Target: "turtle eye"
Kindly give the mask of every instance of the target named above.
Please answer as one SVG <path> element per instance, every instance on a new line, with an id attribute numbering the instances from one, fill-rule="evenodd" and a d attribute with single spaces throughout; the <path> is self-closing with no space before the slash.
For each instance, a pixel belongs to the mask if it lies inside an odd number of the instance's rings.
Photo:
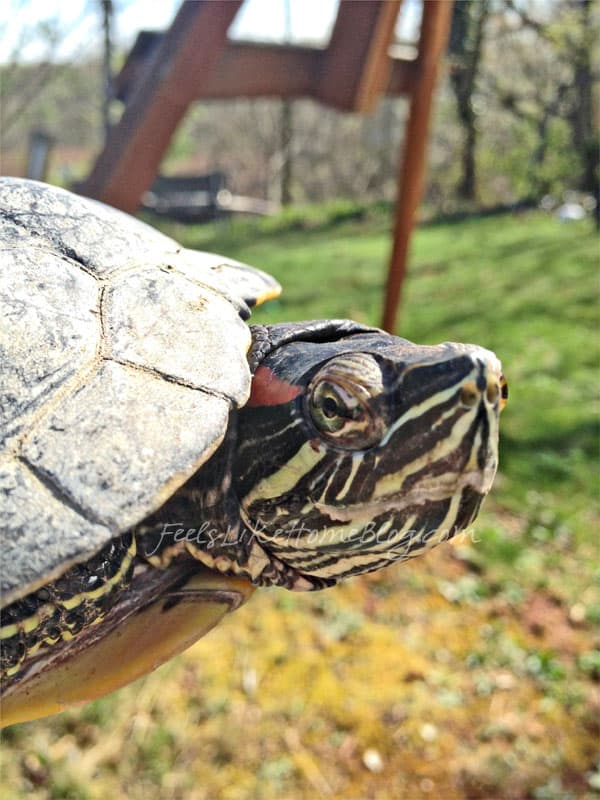
<path id="1" fill-rule="evenodd" d="M 373 445 L 379 440 L 380 434 L 372 413 L 365 401 L 365 397 L 354 391 L 352 386 L 336 384 L 329 380 L 313 381 L 308 402 L 308 408 L 313 424 L 321 436 L 330 439 L 338 446 L 345 449 L 362 449 Z"/>
<path id="2" fill-rule="evenodd" d="M 348 421 L 353 418 L 353 411 L 350 406 L 337 387 L 329 382 L 321 381 L 315 386 L 311 394 L 309 406 L 312 419 L 319 432 L 334 434 L 341 430 Z"/>
<path id="3" fill-rule="evenodd" d="M 343 416 L 343 410 L 337 399 L 333 396 L 326 396 L 323 400 L 321 407 L 322 412 L 325 417 L 329 419 L 332 419 L 336 417 Z"/>

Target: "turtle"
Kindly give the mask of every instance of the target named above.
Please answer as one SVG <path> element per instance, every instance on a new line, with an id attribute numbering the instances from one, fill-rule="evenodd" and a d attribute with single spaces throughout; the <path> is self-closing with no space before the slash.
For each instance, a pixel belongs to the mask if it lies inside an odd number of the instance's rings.
<path id="1" fill-rule="evenodd" d="M 0 181 L 1 268 L 0 395 L 0 551 L 2 720 L 4 725 L 45 716 L 101 696 L 141 676 L 190 645 L 248 599 L 256 587 L 279 586 L 295 591 L 316 590 L 424 553 L 472 524 L 497 470 L 499 413 L 508 395 L 499 359 L 483 346 L 455 343 L 421 346 L 361 323 L 336 319 L 248 326 L 251 308 L 279 295 L 280 285 L 267 273 L 220 255 L 191 251 L 139 220 L 96 201 L 44 183 L 4 177 Z"/>

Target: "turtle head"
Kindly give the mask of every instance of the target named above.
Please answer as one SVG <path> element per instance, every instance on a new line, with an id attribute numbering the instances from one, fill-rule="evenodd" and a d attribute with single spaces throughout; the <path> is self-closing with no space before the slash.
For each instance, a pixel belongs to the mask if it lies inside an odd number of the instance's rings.
<path id="1" fill-rule="evenodd" d="M 498 462 L 498 415 L 507 395 L 499 361 L 492 352 L 474 345 L 449 343 L 422 347 L 383 332 L 343 321 L 274 326 L 254 330 L 254 376 L 250 401 L 240 413 L 234 481 L 244 523 L 271 566 L 262 572 L 260 582 L 281 583 L 295 589 L 316 588 L 334 583 L 346 576 L 371 571 L 393 562 L 416 556 L 470 526 L 491 486 Z"/>

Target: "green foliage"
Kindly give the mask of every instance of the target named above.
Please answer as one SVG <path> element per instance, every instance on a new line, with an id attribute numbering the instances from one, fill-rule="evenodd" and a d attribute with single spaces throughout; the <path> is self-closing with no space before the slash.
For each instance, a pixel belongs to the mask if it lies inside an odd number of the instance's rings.
<path id="1" fill-rule="evenodd" d="M 26 147 L 29 132 L 35 128 L 41 128 L 54 138 L 56 144 L 69 148 L 87 145 L 87 149 L 97 147 L 101 136 L 101 116 L 100 75 L 98 63 L 92 61 L 81 63 L 58 63 L 0 66 L 0 82 L 2 86 L 3 112 L 1 125 L 2 137 L 2 149 L 5 153 L 15 148 Z"/>

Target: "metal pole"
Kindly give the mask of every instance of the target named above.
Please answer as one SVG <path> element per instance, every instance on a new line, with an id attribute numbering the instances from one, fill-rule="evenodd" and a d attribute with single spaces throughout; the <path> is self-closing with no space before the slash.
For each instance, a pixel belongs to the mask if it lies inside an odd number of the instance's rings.
<path id="1" fill-rule="evenodd" d="M 453 4 L 452 0 L 427 0 L 424 4 L 419 46 L 417 83 L 412 92 L 408 122 L 404 137 L 404 152 L 400 162 L 398 194 L 395 215 L 392 252 L 389 267 L 382 327 L 391 333 L 395 329 L 403 282 L 405 277 L 410 238 L 415 222 L 416 213 L 423 191 L 426 157 L 426 148 L 432 102 L 440 65 L 448 40 Z"/>

